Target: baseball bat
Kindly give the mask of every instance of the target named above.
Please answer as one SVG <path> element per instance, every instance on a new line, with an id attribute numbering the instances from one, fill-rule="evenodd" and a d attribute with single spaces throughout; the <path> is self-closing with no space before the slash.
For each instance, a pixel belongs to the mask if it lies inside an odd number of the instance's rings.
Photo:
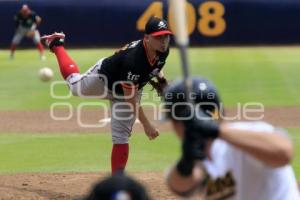
<path id="1" fill-rule="evenodd" d="M 186 24 L 186 14 L 187 16 L 186 9 L 186 0 L 169 0 L 169 6 L 170 6 L 173 13 L 173 19 L 175 23 L 175 41 L 178 47 L 180 55 L 183 73 L 184 82 L 185 88 L 185 93 L 187 102 L 193 104 L 194 106 L 194 102 L 191 98 L 189 94 L 191 93 L 192 89 L 192 81 L 190 77 L 190 71 L 189 73 L 190 68 L 188 56 L 187 51 L 188 51 L 189 41 Z M 203 179 L 205 178 L 205 169 L 201 166 L 201 170 L 196 170 L 195 172 L 196 167 L 193 171 L 194 177 L 198 177 L 200 172 L 200 178 Z M 196 161 L 196 165 L 202 166 L 202 162 L 200 161 Z"/>
<path id="2" fill-rule="evenodd" d="M 186 0 L 169 0 L 169 5 L 173 13 L 173 20 L 175 24 L 175 40 L 176 44 L 178 47 L 180 55 L 182 68 L 183 72 L 183 76 L 187 101 L 192 104 L 192 100 L 190 99 L 190 95 L 189 95 L 192 89 L 192 82 L 190 78 L 189 66 L 189 62 L 187 52 L 188 47 L 189 43 L 189 39 L 187 31 L 186 22 Z"/>

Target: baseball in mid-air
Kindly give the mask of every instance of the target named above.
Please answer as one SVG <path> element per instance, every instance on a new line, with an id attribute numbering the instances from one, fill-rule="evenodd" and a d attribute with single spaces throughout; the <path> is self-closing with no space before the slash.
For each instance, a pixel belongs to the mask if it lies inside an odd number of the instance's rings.
<path id="1" fill-rule="evenodd" d="M 51 80 L 52 79 L 54 74 L 52 70 L 53 69 L 51 69 L 47 67 L 44 67 L 40 69 L 39 72 L 39 77 L 42 81 L 46 82 Z"/>

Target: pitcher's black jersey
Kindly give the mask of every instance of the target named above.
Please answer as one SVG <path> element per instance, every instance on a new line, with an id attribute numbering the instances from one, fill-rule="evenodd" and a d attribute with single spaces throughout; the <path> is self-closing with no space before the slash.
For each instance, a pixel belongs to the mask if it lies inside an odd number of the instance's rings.
<path id="1" fill-rule="evenodd" d="M 110 57 L 104 59 L 99 73 L 105 75 L 108 81 L 108 89 L 113 90 L 119 94 L 123 94 L 123 90 L 122 87 L 131 87 L 133 86 L 139 89 L 143 88 L 148 82 L 151 79 L 159 73 L 165 64 L 167 58 L 169 53 L 169 49 L 163 53 L 159 53 L 156 59 L 150 62 L 145 45 L 146 45 L 143 40 L 139 40 L 130 43 Z"/>

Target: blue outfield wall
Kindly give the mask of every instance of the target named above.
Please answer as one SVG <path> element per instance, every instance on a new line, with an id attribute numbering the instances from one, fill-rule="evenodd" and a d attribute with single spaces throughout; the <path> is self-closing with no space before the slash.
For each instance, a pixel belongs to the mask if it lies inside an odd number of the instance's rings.
<path id="1" fill-rule="evenodd" d="M 0 47 L 8 47 L 14 32 L 13 16 L 20 8 L 23 3 L 27 3 L 34 10 L 43 18 L 43 22 L 40 27 L 41 34 L 50 33 L 56 31 L 62 31 L 66 33 L 68 37 L 68 45 L 73 46 L 87 46 L 91 47 L 112 46 L 119 46 L 129 41 L 140 38 L 144 34 L 140 30 L 148 17 L 152 15 L 161 15 L 168 20 L 169 12 L 166 0 L 158 1 L 142 0 L 40 0 L 20 1 L 0 0 Z M 192 45 L 209 45 L 262 44 L 291 44 L 300 43 L 300 0 L 221 0 L 217 1 L 199 0 L 188 0 L 188 6 L 189 19 L 187 23 L 189 27 Z M 24 45 L 31 44 L 28 40 Z"/>

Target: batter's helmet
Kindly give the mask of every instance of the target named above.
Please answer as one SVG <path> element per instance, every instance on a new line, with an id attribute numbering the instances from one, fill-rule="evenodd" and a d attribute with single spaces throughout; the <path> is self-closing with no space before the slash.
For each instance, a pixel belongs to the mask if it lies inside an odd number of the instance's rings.
<path id="1" fill-rule="evenodd" d="M 133 179 L 121 173 L 118 173 L 110 177 L 108 177 L 104 180 L 96 184 L 91 192 L 85 200 L 136 200 L 134 199 L 143 200 L 150 200 L 150 198 L 144 187 L 139 183 Z"/>
<path id="2" fill-rule="evenodd" d="M 174 81 L 164 92 L 165 110 L 166 117 L 177 120 L 183 120 L 189 116 L 191 116 L 191 109 L 197 112 L 197 108 L 201 112 L 206 114 L 211 117 L 219 116 L 220 113 L 224 113 L 221 105 L 219 96 L 215 87 L 211 82 L 204 78 L 200 77 L 192 77 L 192 87 L 189 96 L 193 103 L 193 105 L 187 103 L 186 104 L 187 100 L 185 92 L 184 82 L 182 79 Z"/>

